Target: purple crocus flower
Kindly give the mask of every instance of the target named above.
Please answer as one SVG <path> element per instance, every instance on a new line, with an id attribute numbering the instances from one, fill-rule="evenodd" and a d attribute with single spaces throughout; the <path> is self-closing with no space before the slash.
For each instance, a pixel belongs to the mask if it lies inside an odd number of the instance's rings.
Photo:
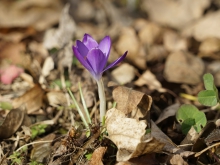
<path id="1" fill-rule="evenodd" d="M 127 53 L 127 51 L 120 57 L 115 61 L 106 67 L 107 62 L 109 57 L 111 45 L 111 40 L 109 36 L 104 37 L 100 42 L 99 45 L 89 34 L 85 34 L 83 38 L 82 42 L 78 40 L 76 42 L 76 46 L 73 46 L 73 51 L 76 57 L 87 70 L 92 74 L 93 78 L 97 81 L 99 81 L 102 76 L 103 72 L 115 66 L 119 63 L 126 57 Z"/>

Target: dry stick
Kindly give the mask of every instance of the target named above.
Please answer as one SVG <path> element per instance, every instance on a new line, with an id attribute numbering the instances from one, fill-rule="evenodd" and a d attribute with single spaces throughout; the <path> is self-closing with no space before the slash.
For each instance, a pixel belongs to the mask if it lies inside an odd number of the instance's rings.
<path id="1" fill-rule="evenodd" d="M 89 149 L 90 144 L 94 142 L 99 136 L 100 134 L 100 130 L 98 130 L 88 141 L 84 144 L 81 150 L 80 150 L 75 154 L 76 153 L 72 153 L 71 158 L 70 156 L 71 162 L 70 161 L 69 165 L 73 165 L 78 159 L 80 155 L 81 156 L 88 147 Z"/>
<path id="2" fill-rule="evenodd" d="M 219 142 L 217 143 L 216 143 L 210 146 L 199 152 L 195 154 L 195 157 L 197 157 L 201 155 L 201 154 L 205 152 L 211 148 L 215 147 L 216 146 L 220 145 L 220 142 Z"/>

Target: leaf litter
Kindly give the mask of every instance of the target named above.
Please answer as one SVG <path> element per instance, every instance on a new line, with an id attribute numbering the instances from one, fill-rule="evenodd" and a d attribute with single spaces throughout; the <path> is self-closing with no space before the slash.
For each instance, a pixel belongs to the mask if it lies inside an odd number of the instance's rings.
<path id="1" fill-rule="evenodd" d="M 0 14 L 1 21 L 0 26 L 0 146 L 0 164 L 108 164 L 212 164 L 220 162 L 219 151 L 218 105 L 211 107 L 203 106 L 198 102 L 205 102 L 198 93 L 205 89 L 202 80 L 204 74 L 210 72 L 214 77 L 213 83 L 219 88 L 219 32 L 218 28 L 219 6 L 217 1 L 192 1 L 184 0 L 178 2 L 169 0 L 137 1 L 133 4 L 129 1 L 83 1 L 47 1 L 49 2 L 25 0 L 21 1 L 1 1 Z M 108 63 L 112 62 L 128 50 L 128 54 L 125 60 L 117 67 L 106 71 L 103 77 L 107 102 L 107 111 L 105 125 L 101 128 L 98 109 L 100 102 L 97 89 L 94 81 L 73 54 L 72 47 L 76 41 L 82 38 L 85 33 L 91 34 L 98 42 L 105 36 L 109 35 L 112 40 L 111 54 Z M 189 131 L 184 134 L 181 129 L 182 126 L 175 117 L 181 104 L 191 104 L 197 107 L 199 112 L 204 113 L 208 121 L 205 126 L 200 124 L 201 132 L 197 132 L 194 127 L 188 126 Z M 78 87 L 80 81 L 82 91 L 92 122 L 88 127 L 83 126 L 76 107 L 67 93 L 67 86 L 72 91 L 80 107 L 83 108 Z M 211 94 L 217 100 L 218 90 L 213 89 Z M 109 81 L 120 84 L 107 87 Z"/>

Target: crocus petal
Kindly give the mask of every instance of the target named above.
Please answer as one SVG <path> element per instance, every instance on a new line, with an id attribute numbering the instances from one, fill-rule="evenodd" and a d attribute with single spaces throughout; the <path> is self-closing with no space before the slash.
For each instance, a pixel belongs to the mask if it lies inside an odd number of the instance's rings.
<path id="1" fill-rule="evenodd" d="M 126 56 L 128 51 L 127 51 L 124 53 L 125 54 L 120 57 L 115 61 L 108 66 L 103 70 L 103 72 L 115 66 L 123 60 Z"/>
<path id="2" fill-rule="evenodd" d="M 84 57 L 86 57 L 89 51 L 88 49 L 81 41 L 77 40 L 76 42 L 76 46 L 78 50 L 79 53 Z"/>
<path id="3" fill-rule="evenodd" d="M 76 56 L 76 57 L 80 62 L 89 72 L 93 72 L 93 70 L 88 63 L 85 56 L 84 58 L 79 52 L 77 48 L 78 47 L 73 46 L 72 48 L 75 56 Z"/>
<path id="4" fill-rule="evenodd" d="M 85 34 L 82 42 L 83 42 L 86 47 L 90 50 L 93 48 L 94 48 L 98 47 L 98 43 L 88 34 Z"/>
<path id="5" fill-rule="evenodd" d="M 111 40 L 109 36 L 104 37 L 101 41 L 100 40 L 99 46 L 98 46 L 100 50 L 104 53 L 105 56 L 106 54 L 107 59 L 109 57 L 111 45 Z"/>
<path id="6" fill-rule="evenodd" d="M 89 52 L 87 56 L 88 63 L 90 64 L 93 69 L 95 73 L 95 78 L 98 79 L 100 78 L 103 70 L 105 66 L 107 61 L 106 57 L 100 49 L 96 48 L 95 48 L 90 51 Z"/>

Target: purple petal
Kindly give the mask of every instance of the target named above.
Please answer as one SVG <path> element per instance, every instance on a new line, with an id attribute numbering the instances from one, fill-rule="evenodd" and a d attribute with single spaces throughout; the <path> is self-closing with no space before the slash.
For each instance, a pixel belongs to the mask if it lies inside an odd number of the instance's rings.
<path id="1" fill-rule="evenodd" d="M 88 49 L 81 41 L 77 40 L 76 42 L 76 46 L 78 50 L 79 53 L 84 57 L 86 57 L 89 51 Z"/>
<path id="2" fill-rule="evenodd" d="M 124 53 L 125 54 L 120 57 L 115 61 L 108 66 L 103 70 L 103 72 L 115 66 L 123 60 L 126 56 L 128 51 L 127 51 Z"/>
<path id="3" fill-rule="evenodd" d="M 91 66 L 93 69 L 95 73 L 95 75 L 96 77 L 94 78 L 99 79 L 101 77 L 102 73 L 107 61 L 106 57 L 100 49 L 96 48 L 94 49 L 92 49 L 88 54 L 87 58 L 88 62 Z"/>
<path id="4" fill-rule="evenodd" d="M 107 58 L 108 58 L 108 57 L 110 53 L 111 44 L 111 40 L 109 36 L 107 36 L 101 40 L 98 47 L 99 47 L 99 48 L 104 54 Z"/>
<path id="5" fill-rule="evenodd" d="M 88 34 L 85 34 L 83 38 L 83 41 L 82 41 L 86 47 L 90 50 L 93 48 L 94 48 L 98 47 L 98 43 Z"/>
<path id="6" fill-rule="evenodd" d="M 73 46 L 72 48 L 75 56 L 76 56 L 76 57 L 80 62 L 89 72 L 93 72 L 93 70 L 88 63 L 85 56 L 84 58 L 79 52 L 77 48 L 78 47 Z"/>

